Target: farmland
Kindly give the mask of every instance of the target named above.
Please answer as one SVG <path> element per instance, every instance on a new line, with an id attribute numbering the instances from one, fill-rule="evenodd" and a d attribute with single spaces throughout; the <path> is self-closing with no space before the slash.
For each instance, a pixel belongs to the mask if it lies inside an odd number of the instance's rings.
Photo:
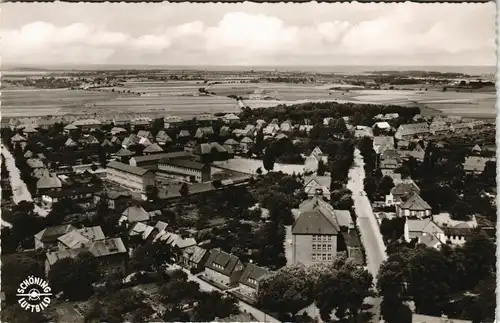
<path id="1" fill-rule="evenodd" d="M 182 116 L 190 116 L 205 112 L 210 113 L 237 112 L 239 108 L 235 100 L 227 97 L 233 95 L 243 98 L 245 105 L 251 108 L 270 107 L 282 104 L 295 104 L 309 102 L 335 101 L 339 103 L 363 103 L 374 104 L 415 105 L 441 111 L 446 114 L 456 114 L 468 117 L 493 118 L 496 114 L 494 92 L 478 91 L 470 92 L 450 90 L 445 92 L 441 88 L 429 86 L 428 91 L 422 91 L 417 87 L 413 90 L 371 90 L 345 84 L 312 82 L 306 83 L 265 82 L 261 83 L 236 83 L 208 84 L 201 80 L 166 81 L 148 80 L 134 78 L 126 81 L 117 86 L 100 87 L 91 90 L 47 89 L 36 89 L 19 86 L 13 87 L 6 86 L 2 91 L 2 112 L 5 117 L 20 116 L 35 116 L 65 114 L 102 114 L 131 113 L 170 114 Z M 199 93 L 202 87 L 211 95 Z"/>

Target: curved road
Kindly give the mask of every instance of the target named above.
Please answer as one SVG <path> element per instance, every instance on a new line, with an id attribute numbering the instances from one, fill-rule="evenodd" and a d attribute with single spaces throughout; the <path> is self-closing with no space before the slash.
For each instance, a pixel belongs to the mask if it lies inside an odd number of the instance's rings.
<path id="1" fill-rule="evenodd" d="M 365 177 L 364 166 L 364 162 L 359 150 L 355 148 L 354 157 L 354 164 L 349 173 L 349 180 L 347 186 L 352 192 L 352 196 L 354 204 L 354 208 L 357 216 L 357 223 L 361 236 L 361 241 L 364 247 L 367 260 L 367 268 L 374 278 L 374 285 L 376 286 L 378 272 L 381 265 L 387 257 L 386 252 L 386 248 L 381 235 L 378 223 L 373 213 L 370 201 L 364 192 L 363 181 Z M 372 312 L 374 314 L 373 321 L 378 323 L 378 316 L 381 299 L 380 298 L 371 299 L 369 303 L 373 305 Z"/>

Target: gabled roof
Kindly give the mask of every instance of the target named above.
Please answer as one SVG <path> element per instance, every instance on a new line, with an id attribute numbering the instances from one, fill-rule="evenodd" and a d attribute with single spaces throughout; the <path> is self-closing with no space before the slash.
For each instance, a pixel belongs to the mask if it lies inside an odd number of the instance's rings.
<path id="1" fill-rule="evenodd" d="M 161 152 L 164 150 L 156 143 L 155 143 L 146 147 L 143 151 L 143 152 L 148 153 Z"/>
<path id="2" fill-rule="evenodd" d="M 26 141 L 26 138 L 25 138 L 19 134 L 17 132 L 11 139 L 12 142 L 17 142 Z"/>
<path id="3" fill-rule="evenodd" d="M 108 239 L 96 241 L 90 246 L 89 251 L 91 253 L 96 257 L 109 256 L 115 254 L 123 253 L 127 254 L 127 249 L 124 244 L 121 238 L 108 238 Z"/>
<path id="4" fill-rule="evenodd" d="M 55 176 L 46 175 L 44 176 L 43 176 L 38 180 L 36 185 L 37 189 L 44 189 L 57 188 L 61 188 L 62 186 L 60 179 Z"/>
<path id="5" fill-rule="evenodd" d="M 189 137 L 190 135 L 189 131 L 187 130 L 182 130 L 178 133 L 177 137 Z"/>
<path id="6" fill-rule="evenodd" d="M 408 182 L 397 183 L 391 190 L 391 194 L 394 196 L 398 196 L 396 195 L 402 196 L 407 195 L 414 192 L 416 193 L 420 193 L 420 189 L 412 180 L 411 182 L 407 181 Z"/>
<path id="7" fill-rule="evenodd" d="M 172 142 L 172 140 L 164 130 L 160 130 L 157 134 L 156 139 L 156 141 L 161 143 Z"/>
<path id="8" fill-rule="evenodd" d="M 141 137 L 143 138 L 140 138 L 138 143 L 143 146 L 148 146 L 152 144 L 150 140 L 147 138 Z"/>
<path id="9" fill-rule="evenodd" d="M 159 161 L 159 164 L 170 165 L 175 166 L 192 169 L 199 170 L 201 170 L 208 166 L 207 165 L 194 161 L 186 159 L 163 159 Z"/>
<path id="10" fill-rule="evenodd" d="M 72 123 L 76 126 L 80 126 L 93 125 L 101 125 L 101 123 L 99 120 L 95 119 L 80 119 L 82 120 L 77 120 L 74 122 Z"/>
<path id="11" fill-rule="evenodd" d="M 141 206 L 137 206 L 133 205 L 134 206 L 129 206 L 127 209 L 122 212 L 122 215 L 126 217 L 129 222 L 137 222 L 146 221 L 150 219 L 150 217 L 149 213 L 144 210 Z"/>
<path id="12" fill-rule="evenodd" d="M 134 153 L 129 150 L 125 148 L 121 148 L 115 155 L 121 157 L 126 157 L 134 155 Z"/>
<path id="13" fill-rule="evenodd" d="M 401 204 L 400 207 L 402 209 L 407 209 L 411 211 L 423 211 L 430 210 L 432 209 L 427 202 L 426 202 L 416 193 L 411 193 L 411 194 L 406 201 Z"/>
<path id="14" fill-rule="evenodd" d="M 67 233 L 76 229 L 75 227 L 70 224 L 66 224 L 62 225 L 56 226 L 46 228 L 42 230 L 35 235 L 35 239 L 36 238 L 42 242 L 55 242 L 61 236 Z"/>
<path id="15" fill-rule="evenodd" d="M 137 137 L 142 138 L 153 138 L 153 137 L 150 131 L 145 130 L 141 130 L 137 133 Z"/>
<path id="16" fill-rule="evenodd" d="M 186 248 L 183 253 L 184 257 L 188 259 L 191 262 L 198 264 L 202 261 L 204 256 L 209 252 L 205 249 L 198 246 L 192 246 Z"/>
<path id="17" fill-rule="evenodd" d="M 241 143 L 253 143 L 253 140 L 248 137 L 244 137 L 240 142 Z"/>
<path id="18" fill-rule="evenodd" d="M 311 235 L 322 234 L 335 235 L 339 233 L 340 229 L 339 225 L 336 221 L 335 216 L 335 212 L 332 206 L 316 196 L 311 199 L 304 202 L 299 206 L 300 215 L 296 220 L 292 227 L 292 234 L 304 234 Z"/>
<path id="19" fill-rule="evenodd" d="M 194 149 L 194 153 L 199 154 L 210 154 L 214 149 L 218 152 L 226 152 L 226 151 L 223 146 L 216 142 L 212 142 L 210 143 L 204 143 L 196 145 Z"/>
<path id="20" fill-rule="evenodd" d="M 119 127 L 113 127 L 110 132 L 113 134 L 121 133 L 126 132 L 127 132 L 127 130 L 123 128 Z"/>
<path id="21" fill-rule="evenodd" d="M 101 144 L 102 147 L 112 147 L 113 145 L 110 140 L 108 140 L 107 138 L 103 140 Z"/>
<path id="22" fill-rule="evenodd" d="M 248 264 L 242 274 L 239 281 L 241 283 L 255 289 L 257 288 L 257 281 L 265 276 L 271 274 L 269 273 L 271 272 L 264 268 L 257 266 L 254 264 Z"/>
<path id="23" fill-rule="evenodd" d="M 136 162 L 136 163 L 140 163 L 144 162 L 157 160 L 158 161 L 162 159 L 171 159 L 184 158 L 189 156 L 189 154 L 184 151 L 179 151 L 181 152 L 176 152 L 162 153 L 151 155 L 136 156 L 132 157 Z"/>
<path id="24" fill-rule="evenodd" d="M 119 170 L 125 172 L 140 176 L 142 176 L 148 172 L 148 170 L 143 168 L 133 166 L 119 162 L 116 161 L 112 161 L 107 164 L 107 168 L 111 168 Z"/>
<path id="25" fill-rule="evenodd" d="M 235 140 L 231 138 L 229 139 L 227 139 L 224 143 L 224 145 L 238 145 L 239 143 Z"/>
<path id="26" fill-rule="evenodd" d="M 232 113 L 230 113 L 225 115 L 224 114 L 223 119 L 228 120 L 239 120 L 240 118 L 234 114 Z"/>
<path id="27" fill-rule="evenodd" d="M 65 245 L 68 248 L 73 249 L 86 247 L 84 246 L 90 242 L 90 240 L 89 239 L 85 237 L 76 230 L 69 232 L 58 238 L 58 241 Z"/>
<path id="28" fill-rule="evenodd" d="M 417 220 L 407 219 L 408 231 L 411 232 L 416 232 L 432 234 L 443 234 L 444 232 L 439 226 L 430 219 L 425 219 Z"/>
<path id="29" fill-rule="evenodd" d="M 210 250 L 210 254 L 205 265 L 206 267 L 219 273 L 226 276 L 230 276 L 236 268 L 238 263 L 241 263 L 238 257 L 232 254 L 229 254 L 217 248 Z"/>

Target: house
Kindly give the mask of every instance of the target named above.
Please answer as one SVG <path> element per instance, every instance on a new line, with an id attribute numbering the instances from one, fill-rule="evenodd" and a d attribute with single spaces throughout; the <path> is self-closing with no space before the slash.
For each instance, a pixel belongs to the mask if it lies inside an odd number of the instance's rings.
<path id="1" fill-rule="evenodd" d="M 66 134 L 70 134 L 75 131 L 79 130 L 79 129 L 76 125 L 72 124 L 70 124 L 66 125 L 63 129 L 63 132 Z"/>
<path id="2" fill-rule="evenodd" d="M 47 170 L 45 173 L 36 183 L 37 193 L 42 193 L 53 190 L 56 191 L 61 190 L 62 186 L 62 182 L 61 181 L 57 176 L 52 176 Z"/>
<path id="3" fill-rule="evenodd" d="M 58 238 L 64 235 L 69 232 L 76 230 L 74 226 L 70 224 L 60 225 L 56 226 L 48 227 L 42 230 L 34 235 L 35 249 L 37 249 L 49 247 L 53 247 L 57 246 L 58 242 Z"/>
<path id="4" fill-rule="evenodd" d="M 403 198 L 401 203 L 396 204 L 396 215 L 400 217 L 424 218 L 432 215 L 432 209 L 427 202 L 426 202 L 416 193 L 414 192 Z"/>
<path id="5" fill-rule="evenodd" d="M 214 161 L 224 161 L 229 159 L 228 153 L 226 149 L 217 142 L 213 142 L 209 143 L 204 143 L 198 144 L 194 147 L 193 152 L 195 160 L 202 163 L 210 163 Z"/>
<path id="6" fill-rule="evenodd" d="M 192 156 L 190 154 L 184 151 L 177 152 L 161 153 L 141 156 L 134 156 L 128 161 L 131 166 L 139 167 L 147 169 L 155 169 L 158 165 L 160 160 L 165 159 L 188 159 Z"/>
<path id="7" fill-rule="evenodd" d="M 205 264 L 204 276 L 213 281 L 220 284 L 224 285 L 228 287 L 233 286 L 237 284 L 244 270 L 244 265 L 237 256 L 227 253 L 218 248 L 210 250 L 209 256 Z"/>
<path id="8" fill-rule="evenodd" d="M 481 147 L 477 144 L 471 149 L 471 152 L 476 153 L 478 153 L 482 151 Z"/>
<path id="9" fill-rule="evenodd" d="M 100 189 L 96 186 L 84 186 L 80 187 L 71 187 L 63 189 L 56 191 L 50 191 L 43 193 L 41 198 L 43 206 L 50 208 L 56 203 L 65 200 L 71 200 L 75 202 L 83 203 L 85 202 L 90 203 L 93 199 L 93 195 Z"/>
<path id="10" fill-rule="evenodd" d="M 280 131 L 283 132 L 287 133 L 292 131 L 293 130 L 293 126 L 291 122 L 289 121 L 285 121 L 281 123 L 280 127 Z"/>
<path id="11" fill-rule="evenodd" d="M 404 239 L 408 242 L 414 239 L 418 239 L 418 243 L 424 244 L 429 247 L 439 249 L 441 245 L 446 243 L 446 238 L 443 230 L 432 221 L 432 219 L 417 219 L 419 220 L 406 219 L 404 229 Z"/>
<path id="12" fill-rule="evenodd" d="M 305 158 L 304 165 L 304 172 L 315 172 L 317 171 L 319 166 L 319 162 L 322 161 L 324 162 L 326 157 L 323 153 L 319 147 L 315 147 L 309 156 Z"/>
<path id="13" fill-rule="evenodd" d="M 232 123 L 239 122 L 240 118 L 234 114 L 232 113 L 231 113 L 224 115 L 222 118 L 225 123 Z"/>
<path id="14" fill-rule="evenodd" d="M 156 236 L 153 241 L 161 241 L 169 245 L 174 248 L 178 249 L 182 252 L 187 248 L 194 246 L 198 245 L 197 244 L 195 239 L 190 237 L 184 237 L 178 234 L 171 232 L 169 232 L 162 230 Z"/>
<path id="15" fill-rule="evenodd" d="M 163 118 L 164 120 L 164 125 L 165 129 L 172 128 L 184 122 L 184 121 L 181 117 L 175 116 L 168 116 Z"/>
<path id="16" fill-rule="evenodd" d="M 401 203 L 404 198 L 414 193 L 420 194 L 420 188 L 411 180 L 405 180 L 404 182 L 398 183 L 392 188 L 390 192 L 386 197 L 385 202 L 386 206 L 390 206 Z"/>
<path id="17" fill-rule="evenodd" d="M 138 144 L 140 139 L 134 134 L 130 134 L 129 136 L 124 139 L 123 138 L 122 144 L 121 144 L 123 148 L 128 148 L 131 146 Z"/>
<path id="18" fill-rule="evenodd" d="M 133 166 L 115 161 L 112 161 L 107 164 L 106 171 L 106 180 L 117 184 L 132 190 L 136 191 L 140 191 L 144 192 L 147 186 L 151 185 L 155 186 L 155 175 L 152 171 L 142 168 Z"/>
<path id="19" fill-rule="evenodd" d="M 132 129 L 136 129 L 139 127 L 147 127 L 151 125 L 152 121 L 153 120 L 149 117 L 145 116 L 141 116 L 133 118 L 132 118 L 130 122 Z"/>
<path id="20" fill-rule="evenodd" d="M 101 143 L 101 147 L 105 148 L 109 148 L 114 147 L 113 143 L 109 140 L 106 137 Z"/>
<path id="21" fill-rule="evenodd" d="M 30 125 L 27 125 L 22 127 L 22 133 L 26 136 L 24 137 L 29 138 L 35 134 L 39 132 L 38 131 L 35 127 Z"/>
<path id="22" fill-rule="evenodd" d="M 202 138 L 206 138 L 213 135 L 214 133 L 214 131 L 212 127 L 211 126 L 209 127 L 199 127 L 196 132 L 195 134 L 195 138 L 201 139 Z"/>
<path id="23" fill-rule="evenodd" d="M 430 134 L 429 126 L 426 122 L 422 122 L 420 123 L 404 124 L 399 126 L 394 136 L 397 140 L 411 139 L 417 136 L 425 136 Z"/>
<path id="24" fill-rule="evenodd" d="M 124 274 L 126 271 L 128 259 L 128 252 L 121 238 L 109 238 L 107 239 L 95 241 L 82 248 L 72 249 L 65 249 L 47 253 L 45 262 L 46 274 L 50 271 L 50 267 L 54 265 L 59 260 L 70 257 L 75 259 L 81 252 L 90 252 L 98 261 L 100 270 L 109 273 L 119 273 Z"/>
<path id="25" fill-rule="evenodd" d="M 418 145 L 412 150 L 399 150 L 398 153 L 402 160 L 407 160 L 411 158 L 415 158 L 416 160 L 421 162 L 424 160 L 425 154 L 425 150 L 419 146 Z"/>
<path id="26" fill-rule="evenodd" d="M 432 220 L 443 230 L 446 237 L 446 241 L 454 245 L 463 245 L 470 236 L 474 234 L 474 230 L 478 227 L 478 223 L 476 217 L 473 215 L 469 221 L 465 221 L 455 220 L 451 219 L 450 214 L 446 213 L 440 213 L 438 214 L 432 215 Z"/>
<path id="27" fill-rule="evenodd" d="M 369 127 L 365 126 L 361 126 L 357 125 L 359 126 L 354 127 L 354 137 L 358 138 L 367 137 L 373 138 L 374 134 L 373 133 L 373 129 Z"/>
<path id="28" fill-rule="evenodd" d="M 384 121 L 380 122 L 376 122 L 372 127 L 374 129 L 376 128 L 383 131 L 390 131 L 391 129 L 391 128 L 390 124 Z"/>
<path id="29" fill-rule="evenodd" d="M 469 124 L 471 123 L 455 123 L 450 126 L 450 131 L 451 131 L 455 133 L 463 133 L 467 132 L 472 129 L 472 126 Z"/>
<path id="30" fill-rule="evenodd" d="M 80 229 L 76 229 L 67 233 L 63 235 L 58 238 L 58 246 L 59 250 L 70 249 L 76 249 L 81 248 L 90 243 L 101 240 L 105 240 L 105 236 L 100 226 L 94 226 L 92 227 L 85 227 Z"/>
<path id="31" fill-rule="evenodd" d="M 119 127 L 113 127 L 110 131 L 110 132 L 113 136 L 124 133 L 127 133 L 127 130 L 123 128 Z"/>
<path id="32" fill-rule="evenodd" d="M 253 146 L 254 142 L 253 140 L 248 137 L 243 137 L 240 142 L 240 146 L 242 149 L 247 151 Z"/>
<path id="33" fill-rule="evenodd" d="M 181 258 L 181 262 L 183 266 L 192 272 L 198 273 L 204 270 L 204 267 L 210 253 L 205 249 L 198 246 L 191 246 L 184 249 Z"/>
<path id="34" fill-rule="evenodd" d="M 125 220 L 129 222 L 129 223 L 144 222 L 150 220 L 151 216 L 142 206 L 138 205 L 132 205 L 128 207 L 121 213 L 122 217 L 119 222 L 121 222 Z"/>
<path id="35" fill-rule="evenodd" d="M 156 235 L 155 231 L 159 231 L 154 227 L 141 222 L 136 222 L 131 225 L 131 229 L 129 231 L 129 236 L 132 238 L 139 238 L 142 242 L 146 242 L 148 243 L 152 241 Z"/>
<path id="36" fill-rule="evenodd" d="M 386 149 L 381 155 L 379 164 L 379 168 L 380 168 L 383 175 L 384 176 L 391 176 L 397 168 L 398 168 L 402 165 L 402 161 L 397 151 L 396 150 Z"/>
<path id="37" fill-rule="evenodd" d="M 105 190 L 101 193 L 94 194 L 94 204 L 98 204 L 103 198 L 107 203 L 109 209 L 114 210 L 119 212 L 125 209 L 126 207 L 132 199 L 132 198 L 129 192 L 121 192 L 109 190 Z"/>
<path id="38" fill-rule="evenodd" d="M 316 197 L 305 201 L 299 206 L 298 215 L 292 227 L 292 259 L 293 264 L 302 264 L 308 266 L 318 262 L 328 263 L 332 263 L 336 257 L 338 251 L 344 251 L 341 247 L 344 243 L 344 238 L 341 232 L 348 232 L 355 229 L 349 211 L 342 211 L 334 210 L 332 206 L 317 195 Z"/>
<path id="39" fill-rule="evenodd" d="M 188 130 L 180 130 L 180 131 L 177 136 L 177 138 L 181 139 L 184 138 L 189 138 L 191 135 Z"/>
<path id="40" fill-rule="evenodd" d="M 446 122 L 442 122 L 438 121 L 430 124 L 429 129 L 430 133 L 434 135 L 436 135 L 445 134 L 450 132 L 450 128 Z"/>
<path id="41" fill-rule="evenodd" d="M 156 139 L 157 143 L 161 145 L 165 145 L 172 142 L 172 140 L 164 130 L 160 130 L 157 134 Z"/>
<path id="42" fill-rule="evenodd" d="M 139 132 L 138 130 L 137 137 L 140 138 L 146 138 L 150 141 L 154 140 L 154 138 L 150 131 L 144 130 L 140 130 Z"/>
<path id="43" fill-rule="evenodd" d="M 376 154 L 380 154 L 389 149 L 394 149 L 395 145 L 394 137 L 386 136 L 374 136 L 373 139 L 373 148 L 376 153 Z"/>
<path id="44" fill-rule="evenodd" d="M 211 180 L 211 168 L 210 164 L 206 164 L 186 159 L 163 159 L 159 161 L 157 173 L 161 176 L 183 180 L 183 181 L 203 183 Z"/>
<path id="45" fill-rule="evenodd" d="M 120 157 L 129 157 L 134 155 L 135 154 L 131 151 L 125 148 L 121 148 L 118 152 L 115 153 L 115 156 Z"/>
<path id="46" fill-rule="evenodd" d="M 122 145 L 121 144 L 121 140 L 116 136 L 113 136 L 110 141 L 113 145 L 118 146 Z"/>
<path id="47" fill-rule="evenodd" d="M 88 145 L 98 145 L 99 143 L 98 139 L 95 136 L 91 135 L 86 138 L 85 143 Z"/>
<path id="48" fill-rule="evenodd" d="M 329 200 L 331 195 L 330 191 L 331 177 L 329 176 L 312 176 L 310 177 L 306 177 L 304 181 L 305 182 L 304 186 L 304 190 L 307 195 L 311 198 L 317 195 L 321 196 Z"/>
<path id="49" fill-rule="evenodd" d="M 239 292 L 240 292 L 253 298 L 255 298 L 258 292 L 259 286 L 259 281 L 266 276 L 270 274 L 270 271 L 264 268 L 258 266 L 254 264 L 250 263 L 245 268 L 240 278 L 239 283 Z"/>
<path id="50" fill-rule="evenodd" d="M 26 138 L 17 133 L 15 135 L 11 137 L 11 143 L 14 147 L 17 144 L 24 143 L 26 142 Z"/>
<path id="51" fill-rule="evenodd" d="M 231 133 L 231 128 L 229 126 L 225 125 L 221 127 L 219 131 L 219 135 L 223 137 L 228 137 Z"/>
<path id="52" fill-rule="evenodd" d="M 156 143 L 153 144 L 149 145 L 143 150 L 143 153 L 146 155 L 156 154 L 164 152 L 164 150 Z"/>
<path id="53" fill-rule="evenodd" d="M 273 123 L 272 123 L 268 125 L 263 129 L 263 133 L 264 135 L 273 136 L 280 130 L 280 128 L 277 124 Z"/>
<path id="54" fill-rule="evenodd" d="M 116 126 L 122 126 L 130 123 L 130 117 L 125 115 L 118 115 L 113 118 L 113 124 Z"/>
<path id="55" fill-rule="evenodd" d="M 100 129 L 102 125 L 100 121 L 96 119 L 80 119 L 82 120 L 77 120 L 72 124 L 75 126 L 79 129 L 83 131 L 88 131 Z"/>
<path id="56" fill-rule="evenodd" d="M 477 156 L 467 156 L 463 164 L 463 168 L 465 173 L 481 174 L 483 172 L 487 162 L 490 161 L 496 161 L 496 159 L 494 158 L 489 158 Z"/>
<path id="57" fill-rule="evenodd" d="M 152 143 L 149 139 L 145 138 L 139 138 L 138 144 L 144 146 L 142 147 L 147 147 L 151 145 L 152 145 Z"/>
<path id="58" fill-rule="evenodd" d="M 236 148 L 240 143 L 234 139 L 231 138 L 227 139 L 224 143 L 224 145 L 232 146 L 232 147 Z"/>

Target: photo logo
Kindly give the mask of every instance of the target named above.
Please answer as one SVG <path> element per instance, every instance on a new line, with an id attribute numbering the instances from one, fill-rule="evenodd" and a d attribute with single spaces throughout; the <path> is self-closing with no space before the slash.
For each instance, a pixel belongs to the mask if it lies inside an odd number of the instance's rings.
<path id="1" fill-rule="evenodd" d="M 28 311 L 33 312 L 40 312 L 49 306 L 51 301 L 49 296 L 52 296 L 51 289 L 48 284 L 44 279 L 37 277 L 30 276 L 22 282 L 17 290 L 16 296 L 21 297 L 18 301 L 22 308 Z"/>

